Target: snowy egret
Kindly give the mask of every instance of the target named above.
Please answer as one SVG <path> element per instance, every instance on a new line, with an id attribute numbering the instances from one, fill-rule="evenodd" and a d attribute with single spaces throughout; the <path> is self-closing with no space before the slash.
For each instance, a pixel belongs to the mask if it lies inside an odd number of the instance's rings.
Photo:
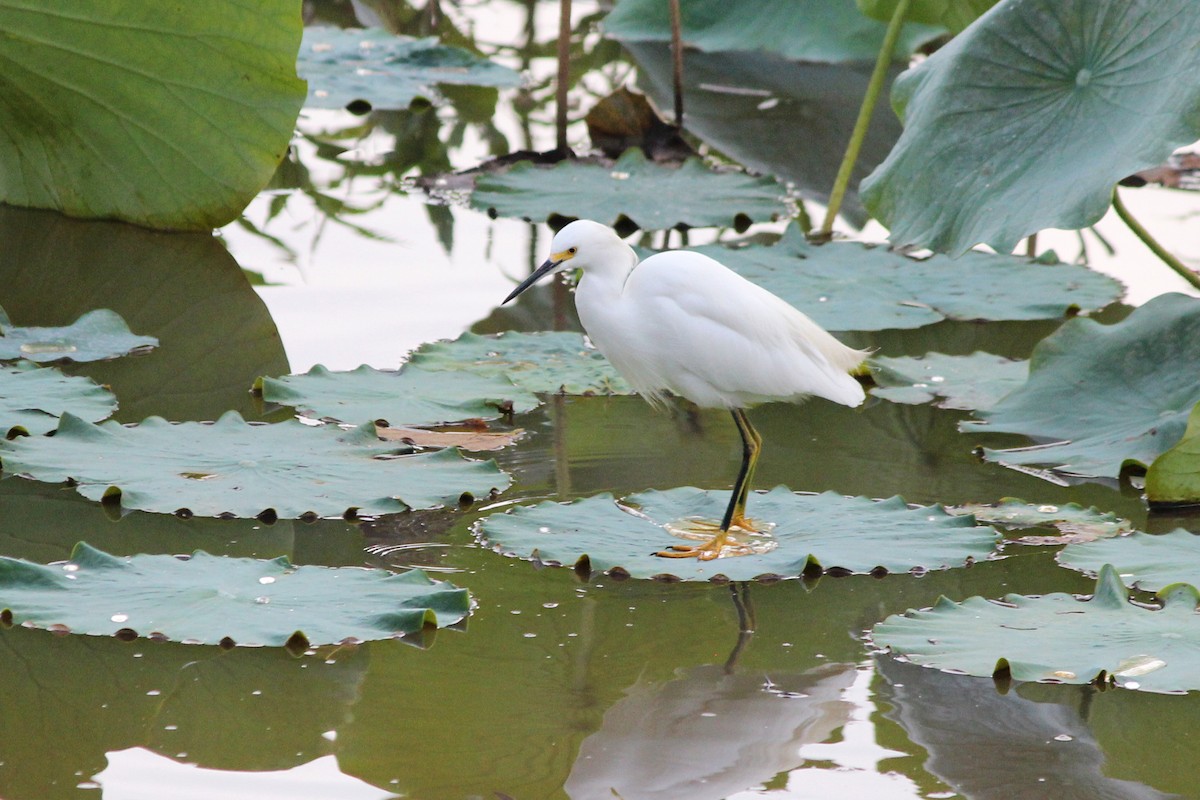
<path id="1" fill-rule="evenodd" d="M 675 545 L 658 556 L 710 558 L 754 552 L 754 548 L 730 538 L 732 529 L 754 534 L 761 531 L 745 515 L 746 501 L 763 440 L 746 417 L 745 408 L 767 401 L 799 402 L 812 394 L 853 408 L 864 401 L 864 389 L 853 376 L 870 353 L 845 346 L 796 308 L 703 254 L 680 249 L 656 254 L 640 262 L 634 250 L 609 227 L 585 219 L 565 225 L 553 238 L 550 257 L 505 299 L 506 304 L 544 276 L 572 267 L 583 271 L 574 296 L 578 315 L 591 341 L 638 393 L 653 405 L 661 405 L 668 391 L 702 407 L 729 409 L 743 441 L 743 461 L 721 523 L 698 523 L 695 529 L 708 531 L 704 545 Z"/>

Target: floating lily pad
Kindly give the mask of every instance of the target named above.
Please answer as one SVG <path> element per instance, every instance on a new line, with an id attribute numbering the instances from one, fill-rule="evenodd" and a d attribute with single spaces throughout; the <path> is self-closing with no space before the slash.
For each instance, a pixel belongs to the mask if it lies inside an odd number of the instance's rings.
<path id="1" fill-rule="evenodd" d="M 904 133 L 886 161 L 861 183 L 861 195 L 869 211 L 890 229 L 893 245 L 914 244 L 957 255 L 980 242 L 1009 253 L 1021 238 L 1046 228 L 1076 229 L 1095 224 L 1107 211 L 1114 185 L 1126 176 L 1163 163 L 1174 150 L 1200 138 L 1200 123 L 1194 111 L 1200 104 L 1200 6 L 1191 0 L 1132 3 L 1122 0 L 1006 0 L 896 81 L 892 100 L 905 125 Z M 1097 141 L 1097 129 L 1108 132 Z"/>
<path id="2" fill-rule="evenodd" d="M 293 566 L 285 557 L 268 560 L 212 556 L 200 550 L 187 559 L 166 555 L 142 555 L 118 558 L 80 542 L 66 564 L 46 566 L 0 556 L 0 607 L 7 622 L 88 635 L 160 635 L 170 640 L 203 644 L 223 643 L 274 646 L 382 639 L 418 632 L 427 624 L 442 627 L 461 621 L 469 614 L 468 590 L 431 580 L 420 570 L 397 574 L 383 570 L 352 567 Z"/>
<path id="3" fill-rule="evenodd" d="M 685 44 L 709 52 L 765 50 L 798 61 L 821 62 L 874 62 L 882 43 L 886 26 L 859 13 L 853 5 L 843 0 L 756 0 L 752 3 L 732 4 L 718 0 L 681 0 L 682 33 Z M 671 41 L 671 31 L 668 5 L 657 0 L 621 0 L 603 22 L 606 35 L 623 41 Z M 897 47 L 897 58 L 901 58 L 937 36 L 941 30 L 920 24 L 904 26 Z"/>
<path id="4" fill-rule="evenodd" d="M 1004 395 L 1024 384 L 1028 376 L 1028 362 L 1014 360 L 984 352 L 977 352 L 967 356 L 954 356 L 931 352 L 921 357 L 874 357 L 871 361 L 873 377 L 878 385 L 870 393 L 893 402 L 912 404 L 923 404 L 937 399 L 937 407 L 964 410 L 990 408 Z"/>
<path id="5" fill-rule="evenodd" d="M 428 425 L 477 418 L 496 418 L 506 413 L 530 411 L 539 405 L 538 399 L 531 393 L 515 386 L 502 375 L 428 370 L 407 366 L 400 371 L 382 371 L 364 365 L 353 371 L 333 372 L 318 364 L 306 374 L 262 379 L 261 386 L 264 400 L 294 407 L 305 416 L 333 419 L 353 423 L 363 419 L 386 420 L 391 424 Z"/>
<path id="6" fill-rule="evenodd" d="M 525 391 L 546 394 L 630 394 L 634 392 L 598 350 L 586 344 L 582 335 L 574 332 L 552 332 L 530 333 L 507 332 L 502 334 L 483 336 L 467 332 L 455 340 L 423 345 L 413 353 L 409 363 L 424 370 L 468 371 L 481 376 L 502 376 Z"/>
<path id="7" fill-rule="evenodd" d="M 645 230 L 664 230 L 682 224 L 695 227 L 732 226 L 739 217 L 762 222 L 788 214 L 784 203 L 785 189 L 770 177 L 755 177 L 739 171 L 715 171 L 694 157 L 677 167 L 658 164 L 647 159 L 640 149 L 630 148 L 612 166 L 566 160 L 548 168 L 524 161 L 502 173 L 480 176 L 470 202 L 476 208 L 490 210 L 499 215 L 541 221 L 555 215 L 614 223 L 623 215 Z"/>
<path id="8" fill-rule="evenodd" d="M 28 361 L 19 361 L 14 364 L 0 367 L 0 437 L 18 428 L 29 434 L 43 434 L 57 427 L 60 416 L 65 410 L 90 421 L 103 420 L 117 409 L 117 401 L 113 394 L 86 377 L 68 376 L 55 369 L 39 367 Z"/>
<path id="9" fill-rule="evenodd" d="M 69 361 L 86 362 L 116 358 L 133 352 L 157 347 L 159 339 L 149 336 L 134 335 L 120 316 L 109 309 L 97 309 L 84 314 L 68 327 L 18 327 L 13 325 L 0 307 L 0 360 L 25 359 L 41 363 Z"/>
<path id="10" fill-rule="evenodd" d="M 1006 498 L 994 504 L 973 503 L 946 507 L 946 512 L 971 514 L 976 521 L 1016 530 L 1037 527 L 1052 527 L 1058 529 L 1062 535 L 1046 536 L 1026 536 L 1015 540 L 1023 544 L 1052 545 L 1091 541 L 1123 535 L 1133 531 L 1132 523 L 1111 512 L 1103 512 L 1093 507 L 1084 507 L 1073 502 L 1063 505 L 1042 504 L 1037 506 L 1018 499 Z"/>
<path id="11" fill-rule="evenodd" d="M 1200 404 L 1196 404 L 1190 413 L 1183 437 L 1178 443 L 1157 457 L 1147 471 L 1145 486 L 1146 497 L 1151 505 L 1171 506 L 1200 504 Z"/>
<path id="12" fill-rule="evenodd" d="M 1177 582 L 1193 584 L 1200 581 L 1200 537 L 1184 529 L 1177 529 L 1169 533 L 1152 535 L 1138 531 L 1122 537 L 1069 545 L 1058 554 L 1057 559 L 1063 566 L 1096 575 L 1105 564 L 1112 564 L 1125 584 L 1142 590 L 1157 591 Z"/>
<path id="13" fill-rule="evenodd" d="M 852 243 L 810 244 L 796 225 L 790 225 L 776 245 L 730 248 L 715 244 L 695 248 L 792 303 L 824 327 L 834 330 L 912 329 L 947 319 L 968 320 L 1028 320 L 1061 317 L 1073 309 L 1098 309 L 1121 297 L 1121 284 L 1086 267 L 973 252 L 955 260 L 940 255 L 919 261 L 881 247 Z"/>
<path id="14" fill-rule="evenodd" d="M 304 84 L 295 75 L 295 58 L 303 27 L 299 0 L 271 0 L 249 4 L 241 0 L 215 0 L 164 7 L 103 0 L 81 4 L 68 0 L 4 0 L 0 5 L 4 34 L 0 39 L 0 60 L 5 65 L 0 83 L 0 174 L 7 176 L 0 188 L 0 202 L 58 210 L 75 217 L 116 218 L 152 227 L 209 231 L 232 221 L 269 180 L 287 150 L 304 95 Z"/>
<path id="15" fill-rule="evenodd" d="M 439 83 L 506 88 L 520 85 L 520 74 L 461 48 L 440 44 L 436 38 L 415 39 L 396 35 L 380 28 L 350 29 L 306 26 L 296 68 L 309 85 L 305 106 L 319 108 L 342 108 L 356 101 L 366 101 L 378 109 L 406 109 L 418 95 L 432 101 L 441 100 L 434 89 Z"/>
<path id="16" fill-rule="evenodd" d="M 884 501 L 845 497 L 832 492 L 816 495 L 795 494 L 782 486 L 750 498 L 748 512 L 756 521 L 776 523 L 772 536 L 779 546 L 768 552 L 706 560 L 659 558 L 654 553 L 684 542 L 663 529 L 664 524 L 695 516 L 719 521 L 728 501 L 729 494 L 685 487 L 662 491 L 649 491 L 629 496 L 619 503 L 608 493 L 568 503 L 548 502 L 493 514 L 477 523 L 476 532 L 493 548 L 546 562 L 574 565 L 583 560 L 592 571 L 607 571 L 618 568 L 639 579 L 667 575 L 686 580 L 710 580 L 721 576 L 734 581 L 766 576 L 795 577 L 807 572 L 835 569 L 855 573 L 917 571 L 961 566 L 991 554 L 997 537 L 993 528 L 977 526 L 971 517 L 949 515 L 938 507 L 910 507 L 898 496 Z"/>
<path id="17" fill-rule="evenodd" d="M 1014 680 L 1082 684 L 1098 682 L 1155 692 L 1181 692 L 1200 689 L 1200 614 L 1195 613 L 1200 594 L 1192 586 L 1177 584 L 1165 591 L 1160 611 L 1133 604 L 1112 565 L 1102 566 L 1093 597 L 1084 601 L 1064 592 L 1041 596 L 1008 595 L 1002 603 L 976 596 L 959 603 L 942 597 L 933 608 L 891 616 L 871 629 L 874 642 L 917 664 L 980 676 L 1009 673 Z"/>
<path id="18" fill-rule="evenodd" d="M 112 422 L 95 425 L 65 413 L 54 437 L 27 437 L 0 443 L 4 471 L 48 482 L 73 481 L 78 492 L 93 500 L 119 501 L 122 508 L 168 513 L 184 510 L 196 516 L 272 517 L 335 516 L 351 513 L 379 514 L 454 504 L 464 492 L 480 496 L 508 485 L 510 479 L 491 462 L 468 462 L 451 449 L 422 454 L 378 439 L 369 423 L 349 432 L 330 426 L 312 426 L 293 420 L 271 425 L 251 425 L 232 411 L 214 423 L 170 423 L 155 416 L 131 428 Z"/>
<path id="19" fill-rule="evenodd" d="M 1019 433 L 1047 442 L 1033 447 L 1004 450 L 984 449 L 986 459 L 1008 464 L 1049 466 L 1066 475 L 1118 477 L 1124 464 L 1147 465 L 1182 438 L 1187 417 L 1200 398 L 1200 375 L 1194 367 L 1200 360 L 1200 301 L 1176 293 L 1156 297 L 1120 323 L 1106 326 L 1089 319 L 1072 319 L 1034 348 L 1028 381 L 989 409 L 977 412 L 982 421 L 963 422 L 964 431 Z"/>

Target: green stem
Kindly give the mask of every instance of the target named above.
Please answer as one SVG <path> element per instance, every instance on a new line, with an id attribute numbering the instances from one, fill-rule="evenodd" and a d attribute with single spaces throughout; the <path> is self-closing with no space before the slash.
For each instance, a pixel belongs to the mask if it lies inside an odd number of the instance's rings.
<path id="1" fill-rule="evenodd" d="M 1195 288 L 1200 289 L 1200 276 L 1164 248 L 1131 214 L 1120 198 L 1118 191 L 1114 186 L 1112 200 L 1113 208 L 1122 220 L 1147 247 L 1169 267 Z"/>
<path id="2" fill-rule="evenodd" d="M 817 238 L 828 238 L 832 233 L 833 224 L 842 204 L 851 176 L 868 129 L 872 114 L 882 90 L 888 69 L 891 64 L 895 46 L 911 0 L 899 0 L 888 26 L 848 145 L 833 186 L 825 218 Z"/>

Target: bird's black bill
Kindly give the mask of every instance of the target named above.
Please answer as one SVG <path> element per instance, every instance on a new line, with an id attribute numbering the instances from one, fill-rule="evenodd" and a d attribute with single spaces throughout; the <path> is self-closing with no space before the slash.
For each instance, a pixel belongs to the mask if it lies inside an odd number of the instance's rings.
<path id="1" fill-rule="evenodd" d="M 502 303 L 502 305 L 506 304 L 515 298 L 543 277 L 552 271 L 563 262 L 557 261 L 547 260 L 535 271 L 515 288 Z"/>

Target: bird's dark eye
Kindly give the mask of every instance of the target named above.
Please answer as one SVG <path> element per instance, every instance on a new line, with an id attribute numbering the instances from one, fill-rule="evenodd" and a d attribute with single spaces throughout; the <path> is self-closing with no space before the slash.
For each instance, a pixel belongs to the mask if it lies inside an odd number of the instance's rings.
<path id="1" fill-rule="evenodd" d="M 573 255 L 577 252 L 577 248 L 576 247 L 572 247 L 568 249 L 568 252 Z"/>

